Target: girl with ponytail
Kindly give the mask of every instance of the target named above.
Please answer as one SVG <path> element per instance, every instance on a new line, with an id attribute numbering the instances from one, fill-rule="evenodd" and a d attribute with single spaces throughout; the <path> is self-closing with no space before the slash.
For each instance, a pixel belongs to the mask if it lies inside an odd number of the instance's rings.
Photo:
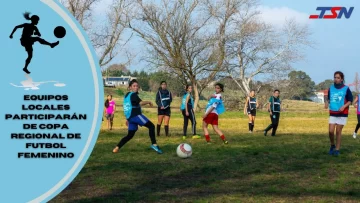
<path id="1" fill-rule="evenodd" d="M 25 62 L 25 66 L 22 70 L 28 74 L 30 74 L 30 72 L 27 68 L 32 58 L 33 51 L 33 47 L 32 47 L 35 42 L 39 42 L 40 44 L 47 45 L 53 48 L 59 44 L 59 41 L 58 41 L 54 43 L 50 43 L 41 38 L 40 39 L 41 35 L 36 25 L 37 25 L 40 19 L 39 16 L 35 15 L 30 16 L 30 15 L 29 11 L 23 14 L 25 19 L 31 21 L 31 23 L 26 23 L 16 26 L 13 30 L 10 36 L 11 40 L 13 38 L 13 34 L 15 33 L 17 29 L 22 28 L 23 28 L 22 36 L 21 36 L 20 40 L 21 44 L 25 49 L 28 55 L 28 57 Z M 39 36 L 37 37 L 33 37 L 33 35 Z"/>

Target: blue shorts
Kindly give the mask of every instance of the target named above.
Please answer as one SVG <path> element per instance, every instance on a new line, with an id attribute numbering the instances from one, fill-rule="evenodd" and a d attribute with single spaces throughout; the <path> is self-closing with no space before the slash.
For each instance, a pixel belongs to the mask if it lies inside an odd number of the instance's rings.
<path id="1" fill-rule="evenodd" d="M 138 126 L 144 126 L 148 121 L 149 123 L 149 119 L 145 117 L 145 116 L 141 114 L 142 115 L 139 115 L 129 119 L 128 122 L 128 130 L 134 131 L 138 130 Z"/>

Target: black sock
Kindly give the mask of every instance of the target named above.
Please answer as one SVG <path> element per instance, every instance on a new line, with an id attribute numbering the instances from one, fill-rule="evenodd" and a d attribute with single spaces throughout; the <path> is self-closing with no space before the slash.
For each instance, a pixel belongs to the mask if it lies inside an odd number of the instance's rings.
<path id="1" fill-rule="evenodd" d="M 357 133 L 360 127 L 360 123 L 358 123 L 355 130 L 355 133 Z"/>
<path id="2" fill-rule="evenodd" d="M 254 129 L 254 124 L 252 122 L 251 127 L 251 131 L 255 130 Z"/>
<path id="3" fill-rule="evenodd" d="M 273 127 L 271 123 L 265 130 L 266 131 L 268 131 Z"/>
<path id="4" fill-rule="evenodd" d="M 161 125 L 157 124 L 157 136 L 160 136 L 160 133 Z"/>
<path id="5" fill-rule="evenodd" d="M 169 136 L 169 127 L 170 126 L 166 125 L 163 127 L 165 128 L 165 132 L 166 136 Z"/>
<path id="6" fill-rule="evenodd" d="M 251 127 L 252 123 L 248 123 L 249 131 L 251 131 Z"/>
<path id="7" fill-rule="evenodd" d="M 156 144 L 155 132 L 155 128 L 154 124 L 150 121 L 149 121 L 143 126 L 149 129 L 149 136 L 153 145 Z"/>
<path id="8" fill-rule="evenodd" d="M 118 144 L 117 147 L 121 148 L 123 146 L 130 140 L 132 139 L 135 134 L 136 130 L 134 131 L 130 131 L 129 129 L 128 134 L 128 135 L 122 138 Z"/>

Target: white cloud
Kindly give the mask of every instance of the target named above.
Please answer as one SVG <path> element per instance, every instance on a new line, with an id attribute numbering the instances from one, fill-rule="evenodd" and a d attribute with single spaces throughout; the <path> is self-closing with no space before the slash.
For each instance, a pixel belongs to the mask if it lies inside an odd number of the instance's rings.
<path id="1" fill-rule="evenodd" d="M 302 24 L 306 24 L 310 23 L 309 16 L 309 14 L 297 11 L 293 9 L 286 7 L 273 7 L 261 6 L 257 9 L 261 12 L 261 18 L 267 23 L 272 24 L 276 26 L 282 26 L 285 22 L 286 20 L 295 19 L 298 23 Z"/>

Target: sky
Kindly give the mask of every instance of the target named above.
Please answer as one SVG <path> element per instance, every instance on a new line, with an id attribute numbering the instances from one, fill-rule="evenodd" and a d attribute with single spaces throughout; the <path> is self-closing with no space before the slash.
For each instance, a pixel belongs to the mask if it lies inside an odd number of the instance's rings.
<path id="1" fill-rule="evenodd" d="M 280 28 L 286 19 L 293 18 L 299 23 L 308 25 L 312 34 L 310 38 L 314 43 L 312 48 L 306 48 L 303 53 L 305 54 L 304 60 L 291 64 L 294 69 L 306 72 L 312 79 L 315 83 L 319 83 L 327 79 L 332 79 L 334 72 L 339 70 L 345 73 L 345 79 L 347 84 L 352 83 L 355 77 L 355 73 L 360 71 L 360 54 L 359 50 L 360 46 L 360 9 L 360 0 L 304 0 L 300 1 L 280 0 L 262 0 L 259 9 L 261 12 L 261 16 L 265 22 L 272 24 Z M 319 14 L 320 11 L 316 11 L 316 7 L 333 7 L 337 6 L 349 8 L 354 7 L 351 17 L 347 20 L 344 16 L 342 19 L 309 19 L 310 14 Z M 94 7 L 94 13 L 98 22 L 103 18 L 106 10 L 112 0 L 102 0 L 102 2 Z M 144 51 L 141 43 L 136 37 L 131 42 L 131 49 L 139 54 Z M 130 70 L 146 70 L 146 63 L 135 60 L 130 66 Z M 120 55 L 111 63 L 121 63 L 126 59 Z"/>

